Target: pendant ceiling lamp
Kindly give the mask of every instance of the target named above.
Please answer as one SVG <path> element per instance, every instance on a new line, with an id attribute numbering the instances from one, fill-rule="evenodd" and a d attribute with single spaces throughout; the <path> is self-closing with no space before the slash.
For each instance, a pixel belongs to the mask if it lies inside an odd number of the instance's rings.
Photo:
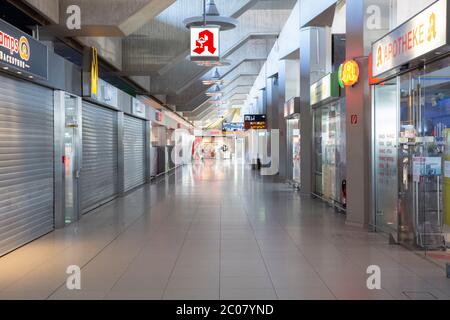
<path id="1" fill-rule="evenodd" d="M 204 80 L 202 81 L 204 85 L 210 85 L 208 86 L 215 85 L 221 85 L 225 82 L 221 79 L 221 76 L 217 68 L 216 68 L 213 74 L 213 76 L 209 79 Z"/>
<path id="2" fill-rule="evenodd" d="M 204 60 L 206 61 L 195 61 L 197 65 L 198 65 L 209 68 L 216 67 L 221 67 L 230 66 L 231 64 L 232 63 L 228 60 L 210 61 Z"/>
<path id="3" fill-rule="evenodd" d="M 214 98 L 210 100 L 209 99 L 209 103 L 215 106 L 221 106 L 228 103 L 228 101 L 222 100 L 220 100 L 222 99 L 218 96 Z"/>
<path id="4" fill-rule="evenodd" d="M 204 9 L 203 16 L 199 16 L 188 18 L 183 21 L 184 25 L 189 29 L 192 27 L 211 26 L 215 26 L 219 27 L 221 31 L 225 31 L 233 29 L 237 26 L 239 20 L 229 17 L 225 17 L 221 16 L 214 1 L 215 0 L 203 0 L 203 5 Z"/>
<path id="5" fill-rule="evenodd" d="M 223 90 L 222 92 L 220 86 L 216 84 L 216 85 L 206 92 L 206 95 L 210 97 L 219 97 L 223 96 Z"/>
<path id="6" fill-rule="evenodd" d="M 237 26 L 237 20 L 232 18 L 221 16 L 214 1 L 215 0 L 203 0 L 203 15 L 185 19 L 183 22 L 187 28 L 191 30 L 191 61 L 195 62 L 197 65 L 208 68 L 227 66 L 231 65 L 230 61 L 220 59 L 219 49 L 220 47 L 220 32 L 233 29 Z"/>

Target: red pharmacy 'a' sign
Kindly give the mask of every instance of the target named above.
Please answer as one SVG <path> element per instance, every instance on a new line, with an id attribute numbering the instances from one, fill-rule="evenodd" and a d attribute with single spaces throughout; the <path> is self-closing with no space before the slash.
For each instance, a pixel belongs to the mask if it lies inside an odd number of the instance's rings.
<path id="1" fill-rule="evenodd" d="M 217 27 L 191 27 L 191 58 L 215 58 L 219 59 L 219 33 L 220 29 Z"/>

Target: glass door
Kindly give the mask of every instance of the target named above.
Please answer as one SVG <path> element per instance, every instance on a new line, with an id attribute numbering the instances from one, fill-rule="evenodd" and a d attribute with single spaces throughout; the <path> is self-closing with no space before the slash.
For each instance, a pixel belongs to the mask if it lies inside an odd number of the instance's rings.
<path id="1" fill-rule="evenodd" d="M 374 142 L 375 224 L 376 229 L 390 234 L 399 242 L 415 250 L 432 256 L 436 250 L 443 250 L 446 246 L 446 236 L 449 232 L 450 214 L 450 59 L 445 59 L 383 83 L 374 88 Z"/>
<path id="2" fill-rule="evenodd" d="M 322 112 L 320 108 L 316 108 L 313 112 L 314 121 L 313 124 L 313 128 L 314 133 L 313 138 L 314 144 L 313 149 L 314 147 L 314 193 L 319 196 L 323 196 L 323 188 L 322 179 L 323 175 L 322 166 L 323 155 L 322 148 Z"/>
<path id="3" fill-rule="evenodd" d="M 287 178 L 295 187 L 299 187 L 300 181 L 300 140 L 299 119 L 297 114 L 295 117 L 286 120 L 287 124 L 287 147 L 288 149 L 286 161 L 287 167 Z"/>
<path id="4" fill-rule="evenodd" d="M 418 75 L 418 82 L 420 87 L 418 104 L 420 108 L 418 115 L 418 122 L 421 139 L 421 143 L 415 165 L 415 176 L 417 181 L 416 202 L 415 208 L 417 229 L 417 244 L 422 248 L 431 250 L 445 248 L 445 218 L 449 210 L 448 183 L 450 176 L 449 168 L 450 142 L 450 59 L 445 59 L 425 67 L 424 72 Z"/>
<path id="5" fill-rule="evenodd" d="M 343 163 L 345 163 L 345 159 L 340 153 L 342 150 L 339 140 L 346 138 L 342 133 L 341 128 L 342 106 L 340 99 L 318 108 L 314 109 L 314 151 L 315 191 L 316 195 L 323 197 L 327 201 L 334 204 L 342 202 L 341 195 L 341 187 L 342 181 L 337 181 L 344 176 L 340 171 Z"/>
<path id="6" fill-rule="evenodd" d="M 448 77 L 450 69 L 441 62 L 427 67 L 423 70 L 410 73 L 400 77 L 400 86 L 402 95 L 400 111 L 400 125 L 399 162 L 401 170 L 401 179 L 399 197 L 400 210 L 399 215 L 399 236 L 402 243 L 413 246 L 426 251 L 445 248 L 444 227 L 444 213 L 449 206 L 446 202 L 446 178 L 445 167 L 448 163 L 447 158 L 450 153 L 450 139 L 450 81 Z"/>
<path id="7" fill-rule="evenodd" d="M 397 78 L 395 78 L 375 87 L 373 96 L 374 102 L 374 173 L 375 195 L 375 208 L 374 225 L 376 230 L 392 235 L 398 242 L 398 220 L 399 212 L 398 197 L 398 165 L 403 162 L 398 160 L 398 152 L 397 148 L 398 140 L 398 103 L 399 99 Z"/>
<path id="8" fill-rule="evenodd" d="M 79 218 L 79 208 L 78 183 L 80 176 L 80 143 L 81 139 L 80 130 L 80 112 L 81 98 L 65 94 L 64 101 L 64 140 L 63 161 L 64 183 L 64 221 L 66 225 L 78 220 Z"/>
<path id="9" fill-rule="evenodd" d="M 292 159 L 293 163 L 293 181 L 299 185 L 300 187 L 301 179 L 301 144 L 301 140 L 300 121 L 299 119 L 295 119 L 295 125 L 293 128 L 292 141 L 293 155 Z"/>
<path id="10" fill-rule="evenodd" d="M 398 145 L 398 215 L 397 219 L 398 233 L 398 241 L 409 246 L 416 246 L 418 222 L 417 220 L 418 214 L 419 195 L 418 191 L 420 187 L 420 174 L 418 166 L 420 159 L 422 146 L 420 124 L 420 111 L 421 89 L 419 81 L 419 72 L 412 72 L 399 77 L 399 112 Z"/>

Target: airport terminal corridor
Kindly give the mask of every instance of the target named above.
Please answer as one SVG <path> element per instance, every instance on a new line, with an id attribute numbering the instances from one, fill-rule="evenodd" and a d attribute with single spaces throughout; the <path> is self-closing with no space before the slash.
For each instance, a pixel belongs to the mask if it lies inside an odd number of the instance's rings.
<path id="1" fill-rule="evenodd" d="M 292 191 L 291 187 L 273 177 L 263 177 L 249 167 L 230 160 L 204 160 L 177 169 L 170 174 L 110 202 L 87 214 L 80 220 L 63 229 L 54 231 L 0 258 L 0 299 L 181 299 L 222 300 L 329 299 L 450 299 L 450 283 L 442 278 L 442 269 L 398 245 L 389 245 L 387 238 L 382 235 L 346 225 L 344 216 L 322 202 Z M 366 283 L 369 276 L 365 270 L 374 263 L 382 269 L 382 290 L 369 290 Z M 79 266 L 81 270 L 81 290 L 69 291 L 66 286 L 68 266 Z"/>

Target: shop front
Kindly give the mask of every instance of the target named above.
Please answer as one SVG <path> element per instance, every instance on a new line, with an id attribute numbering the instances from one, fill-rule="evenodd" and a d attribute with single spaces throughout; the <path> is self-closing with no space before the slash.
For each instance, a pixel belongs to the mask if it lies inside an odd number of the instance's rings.
<path id="1" fill-rule="evenodd" d="M 161 120 L 158 119 L 158 121 L 153 121 L 151 128 L 151 158 L 150 162 L 151 172 L 151 176 L 155 177 L 166 173 L 166 166 L 167 160 L 166 156 L 167 134 L 167 128 L 163 125 Z M 156 114 L 162 114 L 160 111 Z"/>
<path id="2" fill-rule="evenodd" d="M 82 160 L 80 176 L 81 204 L 81 213 L 85 214 L 119 196 L 121 191 L 121 187 L 119 167 L 119 127 L 123 127 L 124 118 L 122 112 L 120 112 L 123 107 L 119 105 L 119 89 L 100 79 L 98 81 L 99 93 L 83 99 L 82 106 Z"/>
<path id="3" fill-rule="evenodd" d="M 138 100 L 139 99 L 132 98 L 132 107 L 129 114 L 124 114 L 123 125 L 123 132 L 124 184 L 124 192 L 127 192 L 146 183 L 147 179 L 147 170 L 148 162 L 147 149 L 148 145 L 146 140 L 149 139 L 149 123 L 146 119 L 145 104 Z"/>
<path id="4" fill-rule="evenodd" d="M 53 126 L 54 118 L 54 97 L 52 89 L 44 86 L 38 85 L 35 80 L 39 79 L 46 83 L 48 76 L 48 50 L 46 46 L 20 30 L 0 19 L 0 256 L 5 254 L 53 230 L 55 226 L 54 219 L 54 134 Z"/>
<path id="5" fill-rule="evenodd" d="M 287 153 L 288 153 L 286 158 L 287 164 L 287 180 L 294 188 L 299 189 L 301 184 L 300 164 L 301 158 L 300 145 L 301 141 L 300 128 L 300 99 L 297 97 L 291 99 L 285 104 L 284 109 L 284 116 L 286 120 Z"/>
<path id="6" fill-rule="evenodd" d="M 395 241 L 433 255 L 432 251 L 446 248 L 446 236 L 449 231 L 450 219 L 450 58 L 448 46 L 448 14 L 449 4 L 447 0 L 442 0 L 435 3 L 372 45 L 373 109 L 373 180 L 374 202 L 373 223 L 376 230 L 390 234 Z"/>
<path id="7" fill-rule="evenodd" d="M 332 73 L 319 80 L 311 86 L 311 105 L 313 109 L 313 142 L 314 162 L 313 166 L 314 174 L 314 190 L 313 195 L 318 197 L 331 204 L 341 210 L 345 210 L 346 198 L 346 194 L 345 190 L 346 186 L 345 135 L 345 98 L 341 97 L 337 74 Z"/>

